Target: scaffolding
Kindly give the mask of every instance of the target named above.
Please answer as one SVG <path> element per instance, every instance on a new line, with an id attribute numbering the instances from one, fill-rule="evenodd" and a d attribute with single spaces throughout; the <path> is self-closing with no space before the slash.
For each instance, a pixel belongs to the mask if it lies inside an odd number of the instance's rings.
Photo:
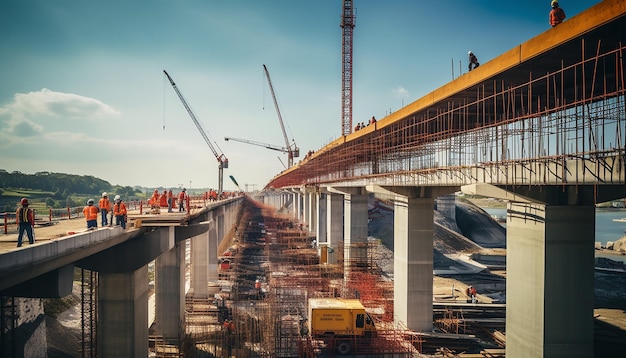
<path id="1" fill-rule="evenodd" d="M 533 178 L 540 185 L 565 185 L 623 183 L 626 136 L 625 46 L 620 42 L 612 43 L 599 39 L 594 43 L 581 38 L 579 43 L 567 43 L 580 50 L 580 57 L 570 52 L 562 59 L 535 59 L 452 94 L 445 99 L 429 104 L 409 114 L 397 114 L 378 122 L 376 128 L 362 130 L 334 141 L 291 169 L 275 177 L 266 187 L 276 188 L 334 183 L 346 181 L 382 182 L 395 185 L 414 185 L 424 179 L 443 176 L 458 184 L 473 183 L 476 179 L 468 169 L 489 171 L 493 181 L 518 186 L 530 184 L 523 174 L 497 169 L 514 165 L 533 173 L 549 165 L 556 169 L 545 171 L 541 178 Z M 579 161 L 578 169 L 591 175 L 572 178 L 567 176 L 567 161 Z"/>

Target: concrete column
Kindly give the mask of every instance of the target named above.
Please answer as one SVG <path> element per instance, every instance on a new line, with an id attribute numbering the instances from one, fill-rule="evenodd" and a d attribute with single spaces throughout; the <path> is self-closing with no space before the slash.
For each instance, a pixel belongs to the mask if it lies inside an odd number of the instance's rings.
<path id="1" fill-rule="evenodd" d="M 433 323 L 432 309 L 433 291 L 433 236 L 434 232 L 433 211 L 433 198 L 418 198 L 399 196 L 395 199 L 394 210 L 394 320 L 404 322 L 410 329 L 420 332 L 427 332 L 432 331 Z"/>
<path id="2" fill-rule="evenodd" d="M 292 195 L 293 200 L 292 205 L 292 209 L 293 211 L 292 216 L 296 221 L 300 220 L 300 193 L 296 191 L 294 191 Z"/>
<path id="3" fill-rule="evenodd" d="M 368 194 L 355 193 L 353 194 L 346 194 L 344 197 L 344 267 L 348 263 L 352 265 L 362 266 L 367 264 L 367 258 L 368 216 Z"/>
<path id="4" fill-rule="evenodd" d="M 321 243 L 328 243 L 327 234 L 327 193 L 317 193 L 316 198 L 317 206 L 316 215 L 318 224 L 317 227 L 317 233 L 316 235 L 318 244 Z"/>
<path id="5" fill-rule="evenodd" d="M 310 208 L 311 210 L 310 201 L 311 196 L 310 198 L 309 192 L 304 189 L 302 193 L 302 216 L 301 220 L 308 228 L 310 225 Z"/>
<path id="6" fill-rule="evenodd" d="M 533 204 L 509 203 L 507 212 L 507 261 L 506 356 L 511 358 L 522 357 L 593 357 L 594 264 L 595 210 L 594 206 L 552 206 Z"/>
<path id="7" fill-rule="evenodd" d="M 179 241 L 172 249 L 159 256 L 155 261 L 156 282 L 155 283 L 155 310 L 156 324 L 155 329 L 157 334 L 163 336 L 166 342 L 176 342 L 180 337 L 180 328 L 184 322 L 185 296 L 185 241 Z"/>
<path id="8" fill-rule="evenodd" d="M 100 273 L 98 279 L 98 320 L 97 324 L 98 340 L 98 355 L 103 358 L 130 357 L 147 357 L 148 353 L 148 270 L 146 265 L 133 272 L 125 273 Z"/>
<path id="9" fill-rule="evenodd" d="M 208 277 L 209 267 L 208 263 L 209 251 L 209 234 L 205 233 L 194 237 L 191 240 L 191 289 L 194 297 L 203 298 L 208 297 Z"/>
<path id="10" fill-rule="evenodd" d="M 208 253 L 207 260 L 208 264 L 207 273 L 207 285 L 209 281 L 218 282 L 218 257 L 219 256 L 218 249 L 219 244 L 218 233 L 216 229 L 215 220 L 212 220 L 209 225 L 208 238 Z"/>
<path id="11" fill-rule="evenodd" d="M 343 194 L 327 193 L 327 228 L 328 246 L 333 250 L 329 250 L 328 263 L 337 263 L 338 247 L 339 243 L 344 240 L 344 220 L 343 216 L 344 212 Z"/>
<path id="12" fill-rule="evenodd" d="M 309 207 L 308 226 L 309 234 L 313 234 L 317 232 L 318 212 L 317 208 L 318 208 L 317 198 L 318 194 L 314 192 L 308 193 L 309 201 L 310 209 Z"/>

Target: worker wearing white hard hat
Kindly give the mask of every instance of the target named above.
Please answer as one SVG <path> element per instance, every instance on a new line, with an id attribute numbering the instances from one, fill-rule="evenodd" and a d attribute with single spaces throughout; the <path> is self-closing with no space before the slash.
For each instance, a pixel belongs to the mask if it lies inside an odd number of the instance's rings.
<path id="1" fill-rule="evenodd" d="M 127 213 L 127 209 L 124 202 L 122 202 L 120 195 L 116 195 L 114 199 L 115 205 L 114 203 L 113 209 L 114 215 L 116 219 L 116 225 L 120 225 L 123 229 L 126 229 Z"/>
<path id="2" fill-rule="evenodd" d="M 99 201 L 99 206 L 98 204 L 101 214 L 101 226 L 105 226 L 109 225 L 108 220 L 108 214 L 111 210 L 111 203 L 109 199 L 108 200 L 108 196 L 107 192 L 103 192 L 102 197 Z"/>
<path id="3" fill-rule="evenodd" d="M 566 17 L 564 10 L 561 8 L 559 6 L 558 0 L 552 0 L 551 3 L 551 8 L 552 8 L 549 14 L 549 22 L 552 27 L 554 27 L 559 24 L 563 22 Z"/>

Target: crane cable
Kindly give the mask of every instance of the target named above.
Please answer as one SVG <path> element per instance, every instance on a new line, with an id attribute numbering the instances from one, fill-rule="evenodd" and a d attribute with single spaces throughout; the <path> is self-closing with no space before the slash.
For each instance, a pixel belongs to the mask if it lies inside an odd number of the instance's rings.
<path id="1" fill-rule="evenodd" d="M 166 113 L 165 115 L 166 109 L 166 85 L 167 85 L 166 81 L 166 77 L 163 73 L 163 84 L 162 89 L 163 87 L 163 91 L 162 98 L 163 96 L 162 103 L 162 128 L 164 132 L 165 130 L 165 121 Z"/>

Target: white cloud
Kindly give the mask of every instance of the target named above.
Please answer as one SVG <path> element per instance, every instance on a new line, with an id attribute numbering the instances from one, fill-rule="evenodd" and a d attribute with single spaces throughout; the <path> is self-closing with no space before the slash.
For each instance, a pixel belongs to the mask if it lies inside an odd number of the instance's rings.
<path id="1" fill-rule="evenodd" d="M 21 137 L 36 135 L 45 131 L 49 132 L 54 125 L 68 120 L 72 122 L 90 121 L 121 116 L 120 112 L 108 105 L 96 99 L 69 93 L 58 92 L 43 88 L 41 91 L 14 94 L 14 101 L 0 108 L 0 121 L 3 125 L 2 131 L 12 135 Z"/>

